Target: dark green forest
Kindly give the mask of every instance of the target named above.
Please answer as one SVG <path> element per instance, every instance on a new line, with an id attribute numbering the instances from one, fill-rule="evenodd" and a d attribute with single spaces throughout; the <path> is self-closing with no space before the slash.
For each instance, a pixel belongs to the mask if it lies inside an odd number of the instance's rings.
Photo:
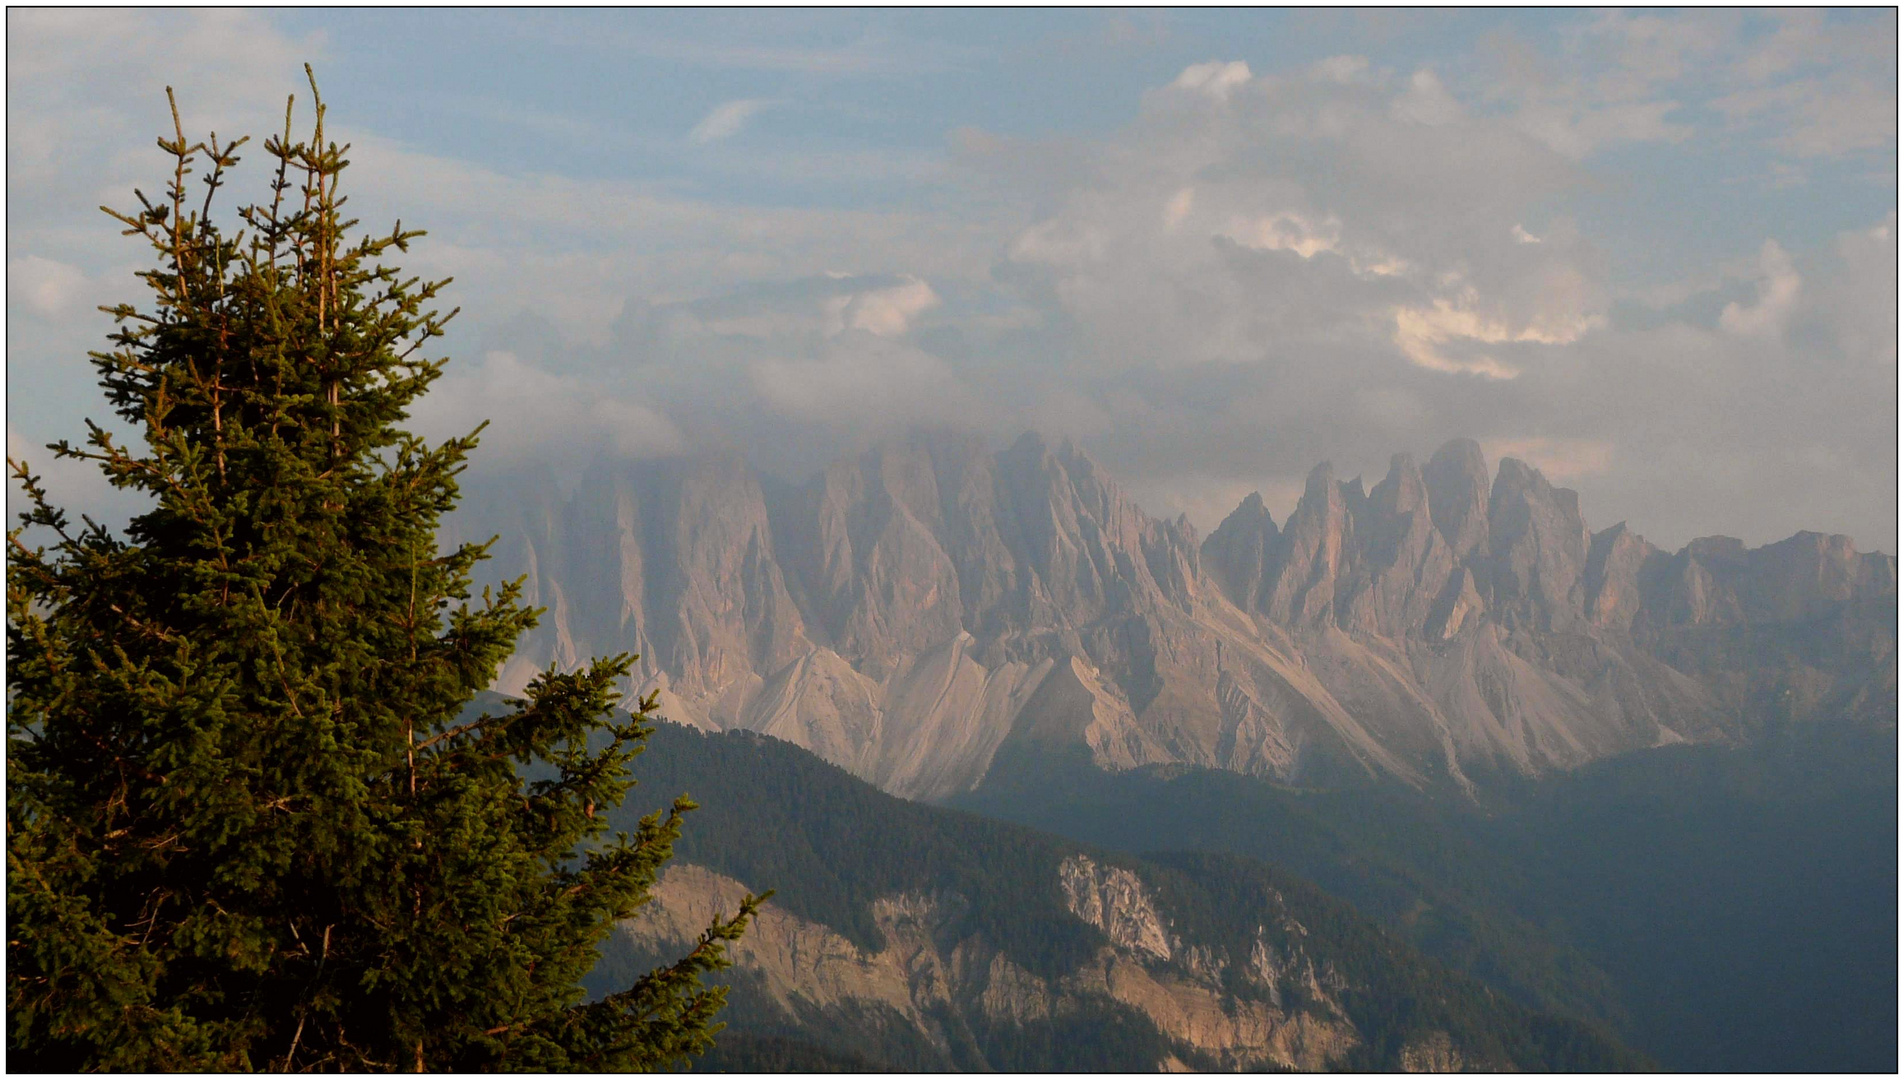
<path id="1" fill-rule="evenodd" d="M 1367 1042 L 1346 1066 L 1392 1070 L 1402 1045 L 1414 1036 L 1438 1028 L 1498 1067 L 1575 1071 L 1644 1068 L 1650 1064 L 1592 1024 L 1543 1014 L 1424 955 L 1351 907 L 1280 867 L 1238 855 L 1184 852 L 1144 858 L 1114 854 L 978 815 L 894 798 L 792 744 L 743 731 L 714 735 L 661 723 L 639 764 L 640 784 L 616 814 L 632 820 L 686 793 L 701 803 L 674 849 L 682 862 L 703 865 L 759 889 L 775 888 L 774 904 L 835 929 L 868 951 L 882 945 L 869 908 L 875 898 L 901 892 L 952 893 L 969 901 L 955 936 L 983 935 L 1024 968 L 1048 976 L 1061 975 L 1102 947 L 1101 933 L 1069 914 L 1058 886 L 1058 863 L 1078 850 L 1140 874 L 1185 942 L 1245 953 L 1273 891 L 1308 929 L 1308 948 L 1331 959 L 1349 982 L 1342 1003 Z M 972 1028 L 971 1057 L 938 1062 L 898 1037 L 889 1045 L 825 1045 L 825 1027 L 814 1018 L 805 1026 L 759 1016 L 743 970 L 735 970 L 724 1039 L 742 1039 L 700 1068 L 795 1059 L 807 1043 L 844 1068 L 858 1060 L 905 1068 L 1140 1069 L 1170 1050 L 1195 1065 L 1194 1055 L 1166 1045 L 1141 1017 L 1075 1016 L 1060 1024 Z M 642 959 L 610 954 L 598 970 L 604 986 Z M 1226 989 L 1243 996 L 1259 992 L 1238 979 Z"/>
<path id="2" fill-rule="evenodd" d="M 1670 1068 L 1692 1070 L 1894 1071 L 1897 1045 L 1897 750 L 1894 732 L 1813 731 L 1748 749 L 1677 746 L 1603 761 L 1566 775 L 1506 788 L 1484 809 L 1388 788 L 1300 791 L 1225 772 L 1156 768 L 1117 775 L 1043 760 L 1000 761 L 984 785 L 955 803 L 1089 842 L 1131 851 L 1186 848 L 1251 855 L 1315 882 L 1428 953 L 1538 1009 L 1603 1022 Z"/>

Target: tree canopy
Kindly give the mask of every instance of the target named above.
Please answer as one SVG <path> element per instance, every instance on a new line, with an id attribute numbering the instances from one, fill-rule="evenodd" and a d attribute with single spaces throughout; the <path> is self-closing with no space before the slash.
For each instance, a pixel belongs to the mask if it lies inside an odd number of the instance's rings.
<path id="1" fill-rule="evenodd" d="M 591 1003 L 579 986 L 611 925 L 640 906 L 693 804 L 683 797 L 626 833 L 607 834 L 607 814 L 626 794 L 654 701 L 618 723 L 611 716 L 633 658 L 600 658 L 581 671 L 545 673 L 493 714 L 463 711 L 536 619 L 514 584 L 472 595 L 471 572 L 488 545 L 438 550 L 437 533 L 477 434 L 430 445 L 400 426 L 448 361 L 422 352 L 451 319 L 432 307 L 449 281 L 423 281 L 390 265 L 422 231 L 359 234 L 339 191 L 349 148 L 328 140 L 313 80 L 314 131 L 294 142 L 292 105 L 263 149 L 272 171 L 267 195 L 222 225 L 214 208 L 247 140 L 188 142 L 174 102 L 164 194 L 110 214 L 154 252 L 147 304 L 114 306 L 110 348 L 91 354 L 109 405 L 143 440 L 123 441 L 98 424 L 52 453 L 96 463 L 113 486 L 146 494 L 149 508 L 119 533 L 60 511 L 25 463 L 8 461 L 29 505 L 8 537 L 8 1013 L 12 1065 L 32 1070 L 625 1069 L 662 1066 L 709 1046 L 726 989 L 701 985 L 752 915 L 754 900 L 709 927 L 691 954 Z"/>

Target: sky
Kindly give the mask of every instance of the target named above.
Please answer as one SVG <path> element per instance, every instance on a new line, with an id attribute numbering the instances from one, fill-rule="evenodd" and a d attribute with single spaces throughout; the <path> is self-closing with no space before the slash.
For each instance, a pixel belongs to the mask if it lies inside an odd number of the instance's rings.
<path id="1" fill-rule="evenodd" d="M 303 62 L 315 65 L 334 136 L 353 145 L 344 185 L 367 228 L 424 227 L 405 269 L 453 279 L 450 372 L 417 408 L 415 427 L 439 438 L 491 418 L 476 468 L 501 472 L 547 465 L 568 482 L 595 456 L 652 457 L 730 446 L 789 479 L 914 426 L 967 430 L 1000 446 L 1027 429 L 1075 440 L 1153 512 L 1212 528 L 1253 489 L 1286 515 L 1318 461 L 1373 484 L 1400 450 L 1423 459 L 1448 438 L 1470 437 L 1577 490 L 1591 528 L 1622 521 L 1666 549 L 1714 533 L 1766 544 L 1802 529 L 1852 534 L 1861 549 L 1898 550 L 1897 16 L 1895 11 L 833 11 L 11 10 L 7 13 L 7 447 L 45 473 L 63 502 L 111 518 L 127 509 L 98 479 L 38 448 L 107 415 L 85 356 L 109 331 L 96 305 L 139 298 L 140 249 L 97 209 L 163 186 L 168 84 L 190 133 L 263 136 L 280 128 L 287 94 L 309 123 Z M 242 202 L 262 195 L 266 176 L 255 153 L 230 188 Z"/>

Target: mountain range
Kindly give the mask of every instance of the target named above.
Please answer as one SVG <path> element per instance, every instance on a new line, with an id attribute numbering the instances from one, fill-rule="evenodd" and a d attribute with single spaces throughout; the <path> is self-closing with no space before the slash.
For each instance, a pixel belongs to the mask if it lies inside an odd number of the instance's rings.
<path id="1" fill-rule="evenodd" d="M 1741 745 L 1814 724 L 1896 731 L 1897 558 L 1857 551 L 1849 537 L 1806 532 L 1753 550 L 1734 538 L 1706 537 L 1667 553 L 1620 524 L 1591 531 L 1574 494 L 1513 457 L 1490 470 L 1474 441 L 1453 440 L 1422 464 L 1402 453 L 1372 488 L 1317 465 L 1293 513 L 1280 524 L 1254 494 L 1205 538 L 1187 521 L 1152 518 L 1078 447 L 1029 434 L 998 452 L 967 436 L 921 431 L 838 461 L 804 484 L 758 472 L 735 453 L 595 464 L 566 495 L 551 474 L 472 480 L 446 540 L 497 537 L 491 574 L 527 577 L 527 599 L 547 612 L 498 679 L 498 690 L 516 693 L 539 672 L 626 650 L 642 655 L 631 691 L 659 691 L 664 716 L 708 730 L 752 729 L 799 745 L 898 796 L 943 800 L 976 789 L 1001 760 L 1055 755 L 1112 770 L 1172 764 L 1224 770 L 1286 784 L 1337 787 L 1377 782 L 1480 800 L 1490 788 L 1639 749 L 1683 743 Z"/>

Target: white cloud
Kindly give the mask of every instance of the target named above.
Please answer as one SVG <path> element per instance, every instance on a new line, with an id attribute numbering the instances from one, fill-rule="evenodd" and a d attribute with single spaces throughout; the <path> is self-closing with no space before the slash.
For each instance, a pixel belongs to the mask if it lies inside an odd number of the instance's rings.
<path id="1" fill-rule="evenodd" d="M 1076 266 L 1103 260 L 1110 242 L 1110 233 L 1093 225 L 1053 219 L 1033 225 L 1011 241 L 1008 251 L 1009 257 L 1016 262 L 1041 263 L 1056 266 Z"/>
<path id="2" fill-rule="evenodd" d="M 1532 246 L 1515 239 L 1520 215 L 1570 182 L 1569 167 L 1502 119 L 1467 116 L 1431 72 L 1416 72 L 1398 98 L 1393 74 L 1371 73 L 1359 58 L 1339 58 L 1296 76 L 1265 76 L 1262 93 L 1231 98 L 1222 110 L 1162 97 L 1043 218 L 1022 229 L 1006 247 L 1008 260 L 1037 280 L 1083 338 L 1075 345 L 1103 364 L 1174 367 L 1205 362 L 1257 363 L 1325 344 L 1385 342 L 1390 360 L 1427 370 L 1511 378 L 1526 360 L 1492 355 L 1477 347 L 1549 345 L 1571 341 L 1598 320 L 1604 299 L 1580 263 L 1578 242 Z M 1219 80 L 1220 65 L 1199 65 L 1177 81 L 1194 89 Z M 1216 223 L 1216 233 L 1184 227 L 1193 218 Z"/>
<path id="3" fill-rule="evenodd" d="M 413 410 L 417 429 L 434 438 L 465 434 L 483 420 L 491 421 L 481 438 L 480 458 L 489 465 L 534 463 L 545 456 L 544 440 L 558 436 L 567 446 L 605 449 L 624 457 L 662 456 L 681 451 L 687 444 L 674 422 L 644 403 L 604 392 L 587 378 L 555 374 L 506 351 L 490 351 L 475 368 L 455 363 Z"/>
<path id="4" fill-rule="evenodd" d="M 940 299 L 927 283 L 909 275 L 903 275 L 899 284 L 838 297 L 828 303 L 830 331 L 836 333 L 848 328 L 888 337 L 904 335 L 917 316 L 939 305 Z"/>
<path id="5" fill-rule="evenodd" d="M 1394 310 L 1395 342 L 1412 363 L 1432 371 L 1480 375 L 1493 379 L 1512 379 L 1521 374 L 1521 369 L 1482 352 L 1463 354 L 1450 346 L 1517 344 L 1564 345 L 1578 340 L 1582 335 L 1604 322 L 1600 316 L 1577 316 L 1570 321 L 1540 320 L 1519 326 L 1485 315 L 1476 309 L 1477 298 L 1470 290 L 1456 303 L 1441 298 L 1426 306 L 1400 307 Z"/>
<path id="6" fill-rule="evenodd" d="M 580 179 L 545 173 L 511 174 L 353 131 L 352 206 L 368 222 L 422 219 L 432 233 L 406 256 L 406 266 L 423 273 L 456 276 L 457 303 L 500 316 L 524 307 L 552 314 L 565 334 L 600 344 L 625 299 L 638 296 L 656 302 L 717 294 L 740 282 L 789 279 L 843 266 L 909 266 L 922 275 L 981 275 L 995 253 L 994 234 L 985 224 L 914 210 L 807 209 L 726 205 L 672 195 L 645 184 L 615 179 Z"/>
<path id="7" fill-rule="evenodd" d="M 1442 126 L 1461 120 L 1465 115 L 1463 109 L 1431 70 L 1421 69 L 1412 76 L 1408 89 L 1393 100 L 1390 110 L 1400 119 L 1431 126 Z"/>
<path id="8" fill-rule="evenodd" d="M 898 337 L 910 332 L 919 316 L 941 304 L 941 298 L 926 281 L 911 274 L 857 275 L 834 271 L 799 279 L 773 283 L 757 283 L 745 289 L 686 302 L 646 306 L 636 321 L 677 343 L 722 339 L 747 339 L 764 348 L 782 348 L 856 331 L 883 337 Z"/>
<path id="9" fill-rule="evenodd" d="M 1791 19 L 1767 44 L 1732 25 L 1757 16 L 1592 15 L 1497 70 L 1456 55 L 1395 71 L 1352 55 L 1259 75 L 1239 60 L 1198 64 L 1146 95 L 1133 122 L 1109 136 L 1017 138 L 957 132 L 947 173 L 924 150 L 878 175 L 941 185 L 928 197 L 869 210 L 715 203 L 660 184 L 494 166 L 353 129 L 352 207 L 374 228 L 399 215 L 432 231 L 403 261 L 408 270 L 457 277 L 450 300 L 471 311 L 445 349 L 463 358 L 423 403 L 432 434 L 495 416 L 478 462 L 572 447 L 645 456 L 729 437 L 788 469 L 804 468 L 869 434 L 913 422 L 960 424 L 1002 439 L 1029 425 L 1078 436 L 1153 507 L 1218 517 L 1238 486 L 1293 485 L 1320 458 L 1377 466 L 1393 448 L 1425 453 L 1450 435 L 1496 435 L 1490 445 L 1582 482 L 1589 512 L 1669 524 L 1647 532 L 1732 530 L 1767 540 L 1771 522 L 1858 531 L 1868 543 L 1895 539 L 1845 519 L 1881 521 L 1895 487 L 1896 229 L 1894 218 L 1761 261 L 1753 297 L 1727 262 L 1687 269 L 1683 252 L 1658 256 L 1682 281 L 1622 281 L 1622 258 L 1568 223 L 1566 199 L 1585 184 L 1605 195 L 1607 147 L 1684 139 L 1686 161 L 1724 138 L 1777 147 L 1814 177 L 1793 199 L 1842 190 L 1817 159 L 1895 146 L 1894 97 L 1894 33 L 1861 44 L 1830 20 Z M 259 13 L 53 13 L 9 12 L 9 374 L 16 387 L 98 343 L 90 291 L 124 279 L 126 245 L 91 207 L 162 179 L 149 137 L 168 121 L 159 87 L 175 79 L 191 130 L 272 131 L 271 110 L 325 43 L 281 34 Z M 705 46 L 684 61 L 833 74 L 857 58 L 893 59 L 877 41 L 835 52 Z M 694 127 L 711 144 L 748 129 L 766 98 L 725 103 Z M 506 346 L 479 337 L 522 308 L 553 324 Z M 1669 294 L 1635 330 L 1608 301 L 1645 288 Z M 160 43 L 187 31 L 207 59 L 184 73 Z M 256 154 L 233 188 L 242 199 L 262 188 Z M 790 160 L 753 157 L 746 158 L 773 176 Z"/>
<path id="10" fill-rule="evenodd" d="M 1173 87 L 1202 93 L 1218 100 L 1226 100 L 1235 89 L 1248 83 L 1251 78 L 1251 70 L 1244 61 L 1210 61 L 1189 65 L 1172 83 Z"/>
<path id="11" fill-rule="evenodd" d="M 723 103 L 712 110 L 689 132 L 689 138 L 700 145 L 724 140 L 738 133 L 756 114 L 775 103 L 764 99 L 741 99 Z"/>
<path id="12" fill-rule="evenodd" d="M 1335 251 L 1340 243 L 1342 227 L 1341 222 L 1332 217 L 1312 222 L 1293 212 L 1285 211 L 1248 220 L 1234 220 L 1224 235 L 1246 246 L 1262 250 L 1287 250 L 1307 260 L 1321 253 Z"/>
<path id="13" fill-rule="evenodd" d="M 1757 301 L 1749 307 L 1736 302 L 1728 303 L 1720 315 L 1720 326 L 1727 332 L 1738 337 L 1762 337 L 1782 333 L 1802 289 L 1802 279 L 1795 269 L 1789 256 L 1777 242 L 1768 239 L 1761 248 L 1759 266 L 1762 276 L 1757 285 Z"/>

